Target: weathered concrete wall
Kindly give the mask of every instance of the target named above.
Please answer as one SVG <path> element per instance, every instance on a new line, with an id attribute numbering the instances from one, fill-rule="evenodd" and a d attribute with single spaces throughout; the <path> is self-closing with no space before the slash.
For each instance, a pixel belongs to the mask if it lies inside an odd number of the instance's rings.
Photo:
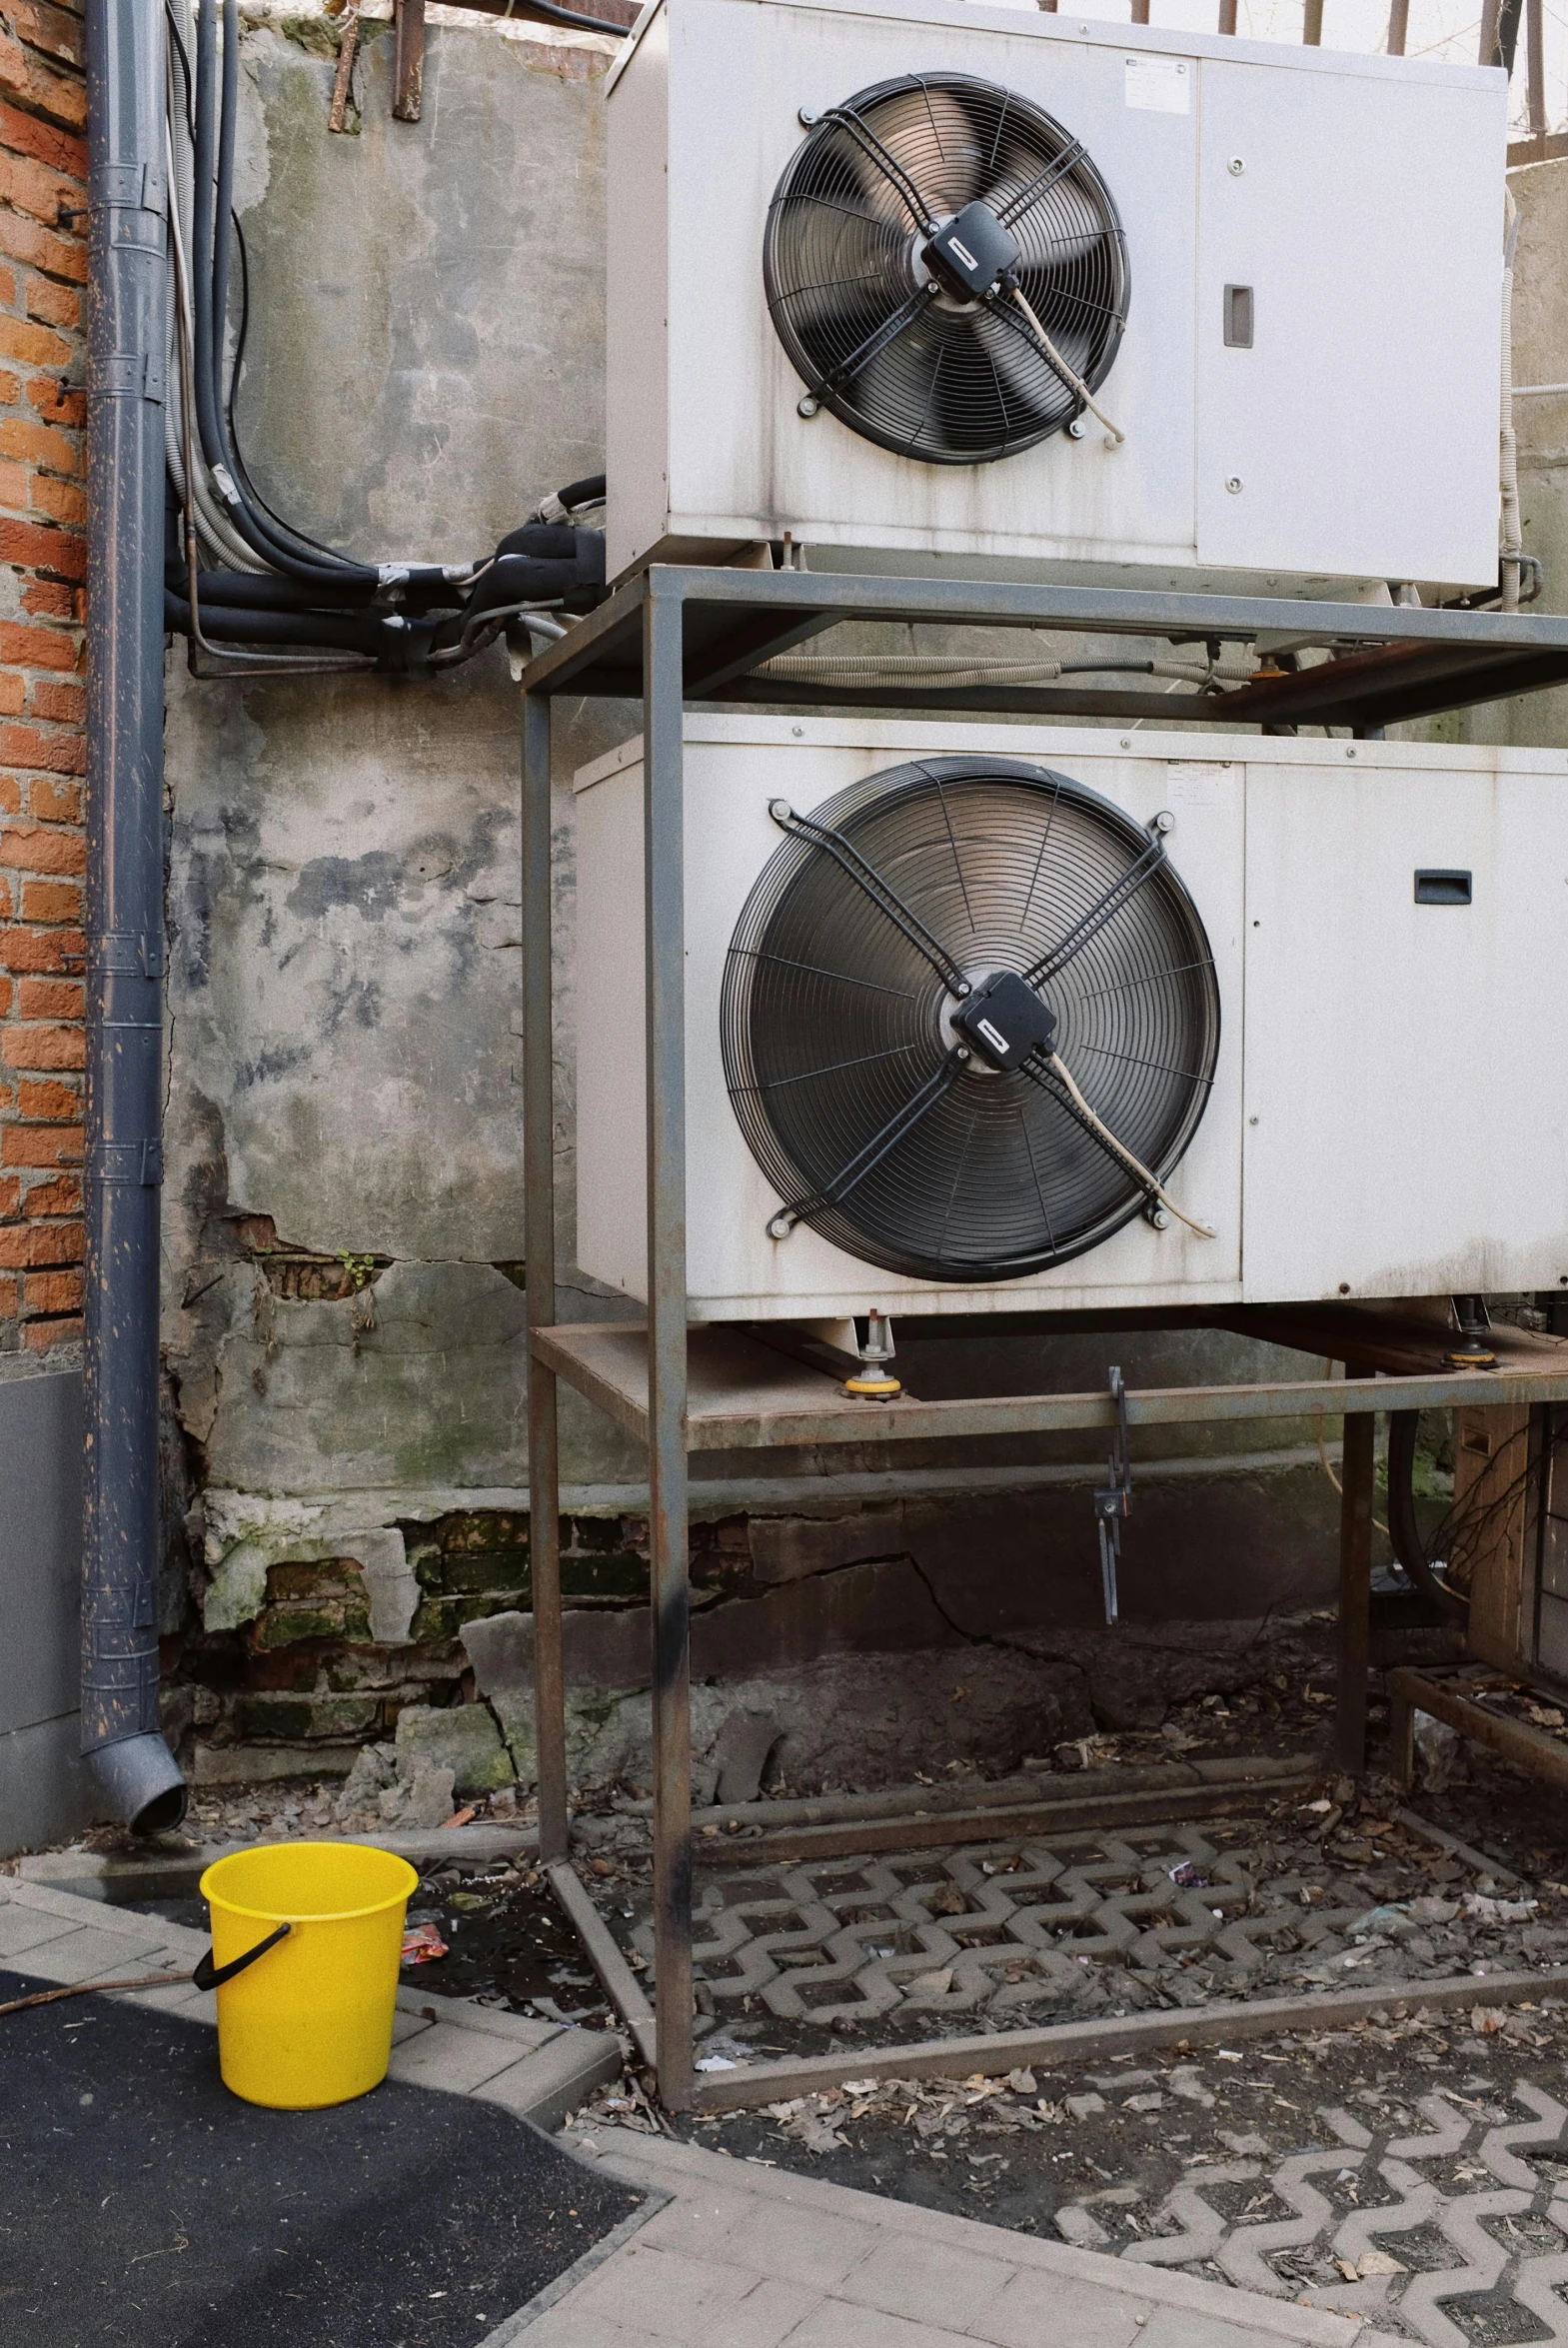
<path id="1" fill-rule="evenodd" d="M 1515 258 L 1512 333 L 1512 374 L 1516 386 L 1568 383 L 1568 275 L 1562 260 L 1568 248 L 1568 159 L 1512 169 L 1507 180 L 1520 212 Z M 1524 549 L 1543 563 L 1546 584 L 1535 611 L 1568 613 L 1568 393 L 1517 399 L 1514 405 Z M 1559 748 L 1568 743 L 1568 688 L 1454 713 L 1407 731 L 1437 740 Z"/>
<path id="2" fill-rule="evenodd" d="M 410 1702 L 444 1702 L 464 1689 L 463 1620 L 528 1605 L 516 697 L 499 653 L 447 678 L 195 682 L 173 663 L 168 737 L 170 981 L 166 1338 L 193 1501 L 185 1522 L 203 1628 L 187 1639 L 188 1711 L 233 1774 L 255 1748 L 383 1734 Z M 602 42 L 434 11 L 419 125 L 389 118 L 390 41 L 373 25 L 359 76 L 359 135 L 329 137 L 330 45 L 320 20 L 252 21 L 242 52 L 246 117 L 239 199 L 251 256 L 253 305 L 240 429 L 261 486 L 296 523 L 367 556 L 455 560 L 487 548 L 546 492 L 602 463 Z M 1086 1487 L 1101 1471 L 1097 1445 L 1061 1441 L 903 1452 L 907 1499 L 891 1498 L 892 1455 L 870 1441 L 851 1456 L 710 1458 L 697 1490 L 706 1669 L 746 1670 L 811 1650 L 948 1637 L 940 1607 L 975 1625 L 1089 1618 L 1098 1581 Z M 1270 1453 L 1242 1471 L 1196 1475 L 1213 1434 L 1175 1436 L 1128 1540 L 1128 1599 L 1146 1618 L 1237 1615 L 1312 1601 L 1328 1584 L 1333 1497 L 1297 1427 L 1273 1426 Z M 645 1582 L 643 1460 L 607 1419 L 565 1399 L 568 1584 L 582 1610 L 634 1607 Z M 1113 1357 L 1136 1379 L 1287 1374 L 1294 1359 L 1216 1336 L 1071 1341 L 1038 1376 L 1057 1384 L 1101 1383 Z M 632 730 L 635 710 L 570 706 L 559 711 L 561 778 Z M 570 982 L 562 960 L 559 1155 L 569 1203 L 572 1167 Z M 571 799 L 558 808 L 559 888 L 566 928 L 572 905 Z M 599 1617 L 591 1636 L 632 1658 L 643 1629 Z M 973 1368 L 1024 1385 L 1015 1339 Z M 625 1309 L 569 1271 L 578 1316 Z"/>

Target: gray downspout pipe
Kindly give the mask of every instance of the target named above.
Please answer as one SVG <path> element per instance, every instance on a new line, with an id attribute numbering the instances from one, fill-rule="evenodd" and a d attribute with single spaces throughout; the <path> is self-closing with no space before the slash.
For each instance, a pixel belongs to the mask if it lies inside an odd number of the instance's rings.
<path id="1" fill-rule="evenodd" d="M 82 1747 L 113 1815 L 144 1833 L 180 1822 L 188 1791 L 159 1728 L 158 1577 L 159 1240 L 163 979 L 163 610 L 166 195 L 163 125 L 164 30 L 160 0 L 86 0 L 89 114 L 87 994 L 85 1384 L 87 1412 L 84 1501 Z"/>

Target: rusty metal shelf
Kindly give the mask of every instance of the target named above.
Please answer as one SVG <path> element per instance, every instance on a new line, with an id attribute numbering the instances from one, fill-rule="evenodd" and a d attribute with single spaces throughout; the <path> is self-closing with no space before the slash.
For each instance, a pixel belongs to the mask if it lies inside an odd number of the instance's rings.
<path id="1" fill-rule="evenodd" d="M 1362 1412 L 1568 1400 L 1568 1341 L 1510 1329 L 1493 1332 L 1498 1365 L 1492 1370 L 1454 1368 L 1443 1361 L 1444 1337 L 1438 1325 L 1362 1308 L 1182 1315 L 1181 1325 L 1221 1325 L 1330 1358 L 1356 1360 L 1360 1374 L 1245 1385 L 1195 1385 L 1127 1391 L 1127 1420 L 1134 1427 L 1199 1421 L 1341 1416 Z M 687 1354 L 688 1450 L 701 1451 L 1111 1429 L 1116 1409 L 1107 1390 L 929 1400 L 907 1393 L 887 1403 L 849 1397 L 829 1374 L 793 1359 L 739 1326 L 699 1326 L 689 1330 Z M 532 1355 L 642 1442 L 650 1441 L 648 1331 L 641 1324 L 597 1323 L 547 1326 L 532 1331 Z"/>
<path id="2" fill-rule="evenodd" d="M 703 567 L 655 566 L 620 585 L 608 601 L 530 663 L 523 682 L 532 695 L 641 698 L 646 687 L 644 616 L 651 597 L 680 605 L 684 689 L 686 702 L 894 709 L 900 712 L 1027 715 L 1055 720 L 1086 716 L 1214 727 L 1346 727 L 1357 733 L 1568 682 L 1568 618 L 1524 613 L 1375 606 L 1303 599 Z M 973 685 L 961 690 L 809 685 L 754 674 L 760 664 L 845 621 L 1024 629 L 1163 640 L 1177 646 L 1214 641 L 1332 651 L 1332 659 L 1215 694 L 1108 688 L 1092 681 L 1035 687 Z"/>

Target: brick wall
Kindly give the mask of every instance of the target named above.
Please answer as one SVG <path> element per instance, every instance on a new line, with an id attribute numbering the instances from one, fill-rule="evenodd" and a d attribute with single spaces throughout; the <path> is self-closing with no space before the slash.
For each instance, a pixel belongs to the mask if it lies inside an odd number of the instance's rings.
<path id="1" fill-rule="evenodd" d="M 83 289 L 86 281 L 85 97 L 79 11 L 43 0 L 7 0 L 0 18 L 0 1352 L 47 1346 L 80 1333 L 83 1031 L 82 798 L 85 765 L 82 598 L 85 565 Z"/>

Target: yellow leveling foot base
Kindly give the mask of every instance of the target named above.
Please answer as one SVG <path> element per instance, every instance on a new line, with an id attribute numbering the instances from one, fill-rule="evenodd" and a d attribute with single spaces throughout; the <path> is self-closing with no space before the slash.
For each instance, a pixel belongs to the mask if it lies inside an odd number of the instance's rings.
<path id="1" fill-rule="evenodd" d="M 866 1375 L 847 1379 L 842 1390 L 847 1395 L 866 1399 L 887 1400 L 902 1392 L 900 1380 L 890 1376 L 877 1377 Z"/>

